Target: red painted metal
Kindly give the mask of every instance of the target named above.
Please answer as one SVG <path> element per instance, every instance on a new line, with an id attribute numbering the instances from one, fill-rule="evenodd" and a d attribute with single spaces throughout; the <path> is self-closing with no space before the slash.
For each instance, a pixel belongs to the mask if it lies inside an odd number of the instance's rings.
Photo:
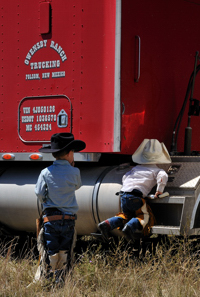
<path id="1" fill-rule="evenodd" d="M 1 40 L 0 49 L 1 53 L 0 82 L 1 87 L 0 100 L 1 107 L 0 140 L 0 152 L 37 152 L 42 143 L 46 143 L 53 133 L 71 131 L 77 137 L 88 143 L 85 152 L 116 153 L 114 148 L 115 138 L 114 132 L 116 119 L 121 122 L 120 141 L 121 148 L 117 153 L 132 154 L 144 138 L 156 138 L 165 143 L 169 150 L 172 137 L 173 126 L 184 99 L 188 81 L 193 69 L 195 52 L 200 49 L 199 30 L 200 7 L 196 1 L 192 2 L 179 0 L 175 1 L 143 0 L 139 1 L 127 0 L 121 2 L 121 109 L 115 110 L 116 64 L 116 30 L 116 8 L 120 1 L 114 0 L 93 1 L 89 0 L 53 0 L 48 2 L 35 0 L 29 1 L 22 0 L 18 1 L 4 1 L 1 5 L 1 24 L 0 28 Z M 192 117 L 193 134 L 192 143 L 192 149 L 200 150 L 200 139 L 198 135 L 199 123 L 199 117 Z M 183 150 L 184 128 L 187 124 L 187 112 L 184 116 L 178 149 Z M 62 109 L 68 116 L 68 126 L 58 124 L 58 116 Z M 54 112 L 55 118 L 50 126 L 47 109 L 54 105 Z M 198 90 L 199 80 L 197 76 L 195 88 L 195 99 L 200 95 Z M 34 107 L 46 108 L 46 112 L 34 113 Z M 141 40 L 141 49 L 138 47 Z"/>
<path id="2" fill-rule="evenodd" d="M 38 140 L 50 138 L 50 134 L 58 132 L 67 132 L 71 130 L 75 137 L 84 140 L 87 144 L 87 152 L 113 152 L 113 146 L 114 91 L 115 45 L 115 0 L 90 1 L 86 0 L 82 1 L 64 0 L 49 1 L 52 14 L 50 34 L 40 34 L 47 30 L 42 27 L 43 21 L 39 18 L 47 12 L 40 13 L 40 9 L 47 4 L 35 0 L 30 2 L 24 1 L 13 1 L 12 5 L 7 2 L 3 2 L 1 11 L 4 16 L 1 28 L 1 67 L 0 71 L 1 81 L 1 131 L 0 148 L 1 152 L 22 152 L 37 151 L 41 145 Z M 46 106 L 57 105 L 57 97 L 54 105 L 51 101 L 48 105 L 42 98 L 46 96 L 67 96 L 72 104 L 72 124 L 66 128 L 52 127 L 46 131 L 42 130 L 36 131 L 33 123 L 26 123 L 29 125 L 33 124 L 32 131 L 30 126 L 26 128 L 22 123 L 23 107 L 30 108 L 30 116 L 33 115 L 32 106 Z M 33 103 L 21 105 L 23 98 L 38 97 L 37 104 Z M 63 109 L 69 111 L 68 102 L 63 103 Z M 60 112 L 61 106 L 56 111 L 56 116 Z M 26 140 L 33 142 L 27 144 Z M 18 136 L 18 126 L 20 130 Z"/>
<path id="3" fill-rule="evenodd" d="M 50 29 L 51 19 L 50 20 L 51 14 L 51 7 L 49 2 L 42 2 L 40 5 L 40 32 L 41 34 L 45 34 L 50 33 Z"/>
<path id="4" fill-rule="evenodd" d="M 200 42 L 198 34 L 200 6 L 198 2 L 184 1 L 180 0 L 163 2 L 158 0 L 150 1 L 122 1 L 122 31 L 121 80 L 121 100 L 126 110 L 122 116 L 122 152 L 132 152 L 137 148 L 144 138 L 156 138 L 164 142 L 169 150 L 172 139 L 172 133 L 175 121 L 183 103 L 189 79 L 194 67 L 195 57 L 196 51 L 200 49 Z M 191 124 L 193 129 L 192 144 L 192 150 L 200 150 L 200 142 L 199 133 L 200 117 L 192 117 Z M 178 150 L 183 152 L 184 134 L 184 129 L 187 125 L 187 119 L 188 105 L 187 105 L 178 140 Z M 140 77 L 137 84 L 134 80 L 136 75 L 138 59 L 137 46 L 134 36 L 139 36 L 141 40 L 141 50 Z M 195 85 L 195 98 L 200 99 L 199 78 Z"/>

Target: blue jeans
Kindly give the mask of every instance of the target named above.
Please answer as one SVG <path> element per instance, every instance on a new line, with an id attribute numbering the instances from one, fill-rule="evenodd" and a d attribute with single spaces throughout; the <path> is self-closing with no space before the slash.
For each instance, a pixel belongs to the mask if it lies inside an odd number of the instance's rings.
<path id="1" fill-rule="evenodd" d="M 44 237 L 45 245 L 48 255 L 52 255 L 59 252 L 61 250 L 70 250 L 71 248 L 73 238 L 74 234 L 75 220 L 55 220 L 57 221 L 46 222 L 44 225 Z M 54 211 L 49 214 L 48 214 L 44 216 L 63 214 L 59 211 Z"/>
<path id="2" fill-rule="evenodd" d="M 138 219 L 136 218 L 135 217 L 135 211 L 141 208 L 143 204 L 141 197 L 128 193 L 124 192 L 125 193 L 121 194 L 121 208 L 124 214 L 128 215 L 131 219 L 128 221 L 126 225 L 128 225 L 131 229 L 133 233 L 136 231 L 136 230 L 141 228 L 141 226 Z M 123 218 L 119 217 L 113 217 L 108 219 L 111 229 L 112 230 L 119 227 L 121 228 L 125 227 L 123 225 Z"/>

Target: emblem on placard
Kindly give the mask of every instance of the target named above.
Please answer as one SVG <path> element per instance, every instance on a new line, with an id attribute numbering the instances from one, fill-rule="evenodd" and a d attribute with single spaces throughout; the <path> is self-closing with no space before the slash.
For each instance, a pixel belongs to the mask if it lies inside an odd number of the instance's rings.
<path id="1" fill-rule="evenodd" d="M 59 113 L 57 117 L 57 123 L 59 128 L 63 128 L 68 126 L 68 116 L 64 109 L 62 109 Z"/>

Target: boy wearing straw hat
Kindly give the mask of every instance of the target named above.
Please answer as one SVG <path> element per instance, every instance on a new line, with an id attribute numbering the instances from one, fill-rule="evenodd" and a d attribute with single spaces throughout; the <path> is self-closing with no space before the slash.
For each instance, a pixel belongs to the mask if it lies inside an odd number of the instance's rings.
<path id="1" fill-rule="evenodd" d="M 149 209 L 144 198 L 149 194 L 153 187 L 157 184 L 155 199 L 163 192 L 168 179 L 168 175 L 164 170 L 157 167 L 156 164 L 171 163 L 171 159 L 164 143 L 160 143 L 157 139 L 144 139 L 141 144 L 132 156 L 133 162 L 138 164 L 123 176 L 122 181 L 122 187 L 120 193 L 122 213 L 119 214 L 102 222 L 98 226 L 105 240 L 109 240 L 109 231 L 110 231 L 116 228 L 120 228 L 127 240 L 134 240 L 134 235 L 135 231 L 144 229 L 149 220 Z"/>
<path id="2" fill-rule="evenodd" d="M 51 145 L 39 149 L 40 152 L 47 153 L 51 153 L 56 159 L 52 165 L 42 170 L 39 176 L 35 189 L 36 194 L 42 204 L 43 216 L 43 234 L 45 250 L 47 254 L 47 261 L 49 265 L 50 274 L 60 276 L 62 272 L 64 278 L 66 270 L 66 264 L 70 262 L 68 258 L 70 253 L 74 235 L 76 215 L 78 207 L 74 191 L 81 187 L 80 169 L 74 167 L 74 152 L 82 151 L 86 147 L 85 142 L 78 140 L 74 140 L 73 134 L 69 133 L 58 133 L 51 136 Z"/>

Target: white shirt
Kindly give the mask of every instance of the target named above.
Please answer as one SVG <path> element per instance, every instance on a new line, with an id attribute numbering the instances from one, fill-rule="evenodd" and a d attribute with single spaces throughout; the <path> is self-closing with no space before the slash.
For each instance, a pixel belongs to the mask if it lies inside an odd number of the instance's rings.
<path id="1" fill-rule="evenodd" d="M 153 187 L 157 184 L 157 188 L 156 191 L 163 192 L 165 187 L 168 180 L 168 176 L 166 172 L 162 169 L 158 168 L 156 165 L 152 164 L 148 164 L 144 165 L 138 165 L 132 168 L 132 170 L 128 172 L 123 176 L 122 181 L 122 186 L 121 191 L 127 192 L 131 192 L 134 189 L 140 190 L 143 194 L 143 197 L 146 197 L 150 192 Z"/>

